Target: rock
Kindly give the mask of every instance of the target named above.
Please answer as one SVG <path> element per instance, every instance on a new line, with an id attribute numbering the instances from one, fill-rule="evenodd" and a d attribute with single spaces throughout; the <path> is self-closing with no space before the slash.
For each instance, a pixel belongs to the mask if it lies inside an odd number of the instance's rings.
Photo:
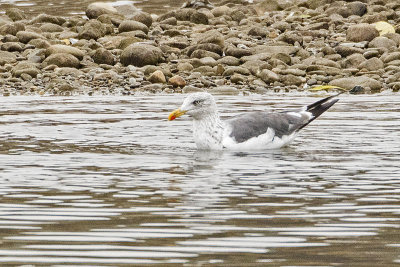
<path id="1" fill-rule="evenodd" d="M 182 89 L 182 93 L 189 94 L 187 93 L 203 92 L 204 92 L 204 89 L 189 85 L 188 85 L 183 88 Z"/>
<path id="2" fill-rule="evenodd" d="M 361 69 L 366 69 L 369 71 L 374 71 L 379 70 L 384 68 L 384 63 L 379 58 L 375 57 L 373 57 L 363 62 L 358 66 L 360 70 Z"/>
<path id="3" fill-rule="evenodd" d="M 371 89 L 371 90 L 375 92 L 379 92 L 382 88 L 382 84 L 378 81 L 374 79 L 370 78 L 366 76 L 355 76 L 357 77 L 342 78 L 336 79 L 329 82 L 329 85 L 337 86 L 350 90 L 354 87 L 357 86 L 367 87 Z"/>
<path id="4" fill-rule="evenodd" d="M 221 6 L 219 6 L 214 8 L 214 9 L 211 10 L 212 14 L 216 17 L 218 17 L 229 14 L 231 12 L 231 8 L 225 5 Z"/>
<path id="5" fill-rule="evenodd" d="M 240 64 L 240 60 L 238 58 L 231 56 L 227 56 L 223 57 L 216 62 L 219 64 L 231 66 L 239 66 Z"/>
<path id="6" fill-rule="evenodd" d="M 245 49 L 233 47 L 229 47 L 225 50 L 225 54 L 228 56 L 237 57 L 235 58 L 240 58 L 244 56 L 249 56 L 253 54 L 249 49 Z"/>
<path id="7" fill-rule="evenodd" d="M 33 39 L 29 41 L 28 44 L 34 46 L 36 48 L 42 49 L 46 49 L 51 46 L 49 42 L 47 40 L 41 39 Z"/>
<path id="8" fill-rule="evenodd" d="M 31 24 L 42 23 L 51 23 L 55 24 L 60 25 L 64 24 L 66 21 L 66 19 L 62 17 L 49 15 L 47 14 L 41 14 L 36 17 L 32 19 Z"/>
<path id="9" fill-rule="evenodd" d="M 147 65 L 155 65 L 163 61 L 163 56 L 162 51 L 158 48 L 151 45 L 145 44 L 133 44 L 125 48 L 121 54 L 120 59 L 122 64 L 126 66 L 128 65 L 132 65 L 140 67 Z"/>
<path id="10" fill-rule="evenodd" d="M 250 75 L 250 71 L 248 69 L 238 66 L 229 66 L 231 67 L 227 67 L 223 73 L 223 76 L 230 76 L 236 73 L 238 74 L 249 75 Z"/>
<path id="11" fill-rule="evenodd" d="M 77 77 L 85 74 L 82 71 L 75 68 L 66 67 L 62 67 L 60 68 L 55 68 L 54 72 L 56 75 L 63 76 L 72 76 Z"/>
<path id="12" fill-rule="evenodd" d="M 132 20 L 125 20 L 119 25 L 118 30 L 120 32 L 127 32 L 139 30 L 147 34 L 149 30 L 147 26 L 144 24 L 140 22 Z"/>
<path id="13" fill-rule="evenodd" d="M 63 53 L 70 54 L 74 56 L 80 60 L 82 60 L 86 53 L 78 48 L 66 45 L 56 44 L 58 45 L 53 45 L 47 48 L 45 53 L 46 57 L 47 57 L 53 54 L 59 53 Z"/>
<path id="14" fill-rule="evenodd" d="M 114 56 L 111 52 L 106 49 L 102 48 L 98 48 L 92 57 L 95 63 L 100 64 L 114 65 L 115 64 L 115 60 Z"/>
<path id="15" fill-rule="evenodd" d="M 186 82 L 181 76 L 177 75 L 176 75 L 172 77 L 168 80 L 168 83 L 174 86 L 175 87 L 182 87 L 186 86 Z"/>
<path id="16" fill-rule="evenodd" d="M 396 42 L 386 37 L 381 36 L 375 38 L 369 43 L 368 47 L 371 48 L 386 48 L 388 49 L 392 47 L 396 47 Z"/>
<path id="17" fill-rule="evenodd" d="M 400 52 L 392 52 L 392 53 L 385 55 L 383 58 L 384 63 L 388 63 L 395 60 L 400 60 Z"/>
<path id="18" fill-rule="evenodd" d="M 222 34 L 216 30 L 211 30 L 196 36 L 198 37 L 194 38 L 194 43 L 199 44 L 210 43 L 215 44 L 223 48 L 225 46 L 224 42 L 224 38 Z"/>
<path id="19" fill-rule="evenodd" d="M 349 56 L 343 61 L 343 67 L 346 68 L 357 68 L 362 62 L 366 61 L 366 58 L 361 54 L 357 53 Z"/>
<path id="20" fill-rule="evenodd" d="M 191 64 L 187 62 L 182 62 L 184 63 L 178 63 L 177 67 L 178 71 L 183 72 L 189 72 L 193 70 L 194 68 Z"/>
<path id="21" fill-rule="evenodd" d="M 208 25 L 209 23 L 209 21 L 208 16 L 201 12 L 196 11 L 192 13 L 190 17 L 190 21 L 196 24 L 203 24 Z"/>
<path id="22" fill-rule="evenodd" d="M 240 74 L 235 74 L 237 73 L 233 74 L 230 78 L 231 82 L 236 84 L 240 84 L 246 82 L 247 80 L 248 79 L 244 76 Z"/>
<path id="23" fill-rule="evenodd" d="M 92 39 L 96 40 L 102 37 L 106 34 L 106 29 L 104 25 L 105 24 L 103 24 L 97 20 L 89 20 L 89 21 L 85 23 L 82 29 L 79 33 L 78 38 L 81 39 L 85 39 L 89 40 Z"/>
<path id="24" fill-rule="evenodd" d="M 46 39 L 41 35 L 39 34 L 34 32 L 24 31 L 19 31 L 16 35 L 20 42 L 24 43 L 28 43 L 30 40 L 35 39 Z"/>
<path id="25" fill-rule="evenodd" d="M 12 72 L 13 76 L 18 77 L 19 77 L 24 74 L 28 74 L 30 76 L 35 78 L 40 72 L 36 65 L 31 62 L 25 61 L 21 61 L 23 62 L 19 62 L 14 68 L 13 66 Z"/>
<path id="26" fill-rule="evenodd" d="M 201 58 L 199 61 L 200 64 L 198 65 L 204 65 L 213 67 L 217 65 L 217 61 L 214 58 L 210 57 L 203 57 L 205 58 Z"/>
<path id="27" fill-rule="evenodd" d="M 41 26 L 40 25 L 40 30 L 44 32 L 61 32 L 65 29 L 59 25 L 51 23 L 46 23 Z"/>
<path id="28" fill-rule="evenodd" d="M 27 17 L 24 12 L 17 8 L 11 8 L 6 10 L 6 14 L 11 20 L 16 21 L 27 19 Z"/>
<path id="29" fill-rule="evenodd" d="M 346 8 L 347 9 L 349 10 L 350 15 L 363 16 L 367 11 L 367 6 L 365 3 L 358 1 L 354 1 L 356 2 L 347 3 Z"/>
<path id="30" fill-rule="evenodd" d="M 7 63 L 12 63 L 16 62 L 16 58 L 15 54 L 14 54 L 10 52 L 4 51 L 0 51 L 0 65 L 5 65 Z"/>
<path id="31" fill-rule="evenodd" d="M 160 22 L 160 24 L 175 25 L 177 25 L 177 19 L 174 17 L 170 17 L 172 18 L 168 18 Z"/>
<path id="32" fill-rule="evenodd" d="M 346 57 L 353 54 L 358 53 L 362 54 L 363 53 L 363 49 L 354 47 L 351 47 L 340 45 L 336 47 L 335 48 L 335 52 L 342 56 L 342 57 Z"/>
<path id="33" fill-rule="evenodd" d="M 267 69 L 264 69 L 260 72 L 259 72 L 257 76 L 263 81 L 268 84 L 272 83 L 276 81 L 279 81 L 280 78 L 279 75 L 272 71 Z"/>
<path id="34" fill-rule="evenodd" d="M 197 49 L 192 53 L 190 57 L 193 58 L 198 58 L 211 57 L 215 59 L 216 60 L 217 60 L 222 57 L 216 53 L 201 49 Z"/>
<path id="35" fill-rule="evenodd" d="M 223 50 L 222 47 L 212 43 L 202 43 L 204 44 L 193 45 L 195 46 L 190 46 L 187 50 L 187 55 L 190 56 L 191 56 L 194 51 L 197 50 L 204 50 L 215 53 L 221 56 L 223 54 Z"/>
<path id="36" fill-rule="evenodd" d="M 353 42 L 370 41 L 379 36 L 379 33 L 377 29 L 372 25 L 364 23 L 360 23 L 362 24 L 351 25 L 347 30 L 346 35 L 346 40 L 349 41 Z"/>
<path id="37" fill-rule="evenodd" d="M 292 55 L 296 53 L 300 50 L 300 48 L 295 46 L 288 46 L 284 45 L 280 46 L 276 45 L 260 45 L 253 47 L 249 50 L 251 51 L 255 54 L 262 53 L 267 53 L 271 55 L 279 53 L 284 53 L 290 55 Z"/>
<path id="38" fill-rule="evenodd" d="M 152 25 L 153 21 L 152 16 L 149 14 L 145 12 L 137 12 L 131 17 L 129 18 L 132 20 L 137 21 L 141 23 L 146 25 L 148 28 Z M 175 20 L 176 22 L 176 19 Z"/>
<path id="39" fill-rule="evenodd" d="M 307 81 L 306 80 L 306 79 L 302 77 L 297 76 L 290 74 L 286 75 L 282 75 L 280 78 L 280 81 L 286 85 L 288 86 L 292 85 L 299 86 Z"/>
<path id="40" fill-rule="evenodd" d="M 88 6 L 85 12 L 87 17 L 90 19 L 95 19 L 101 15 L 106 14 L 111 14 L 109 15 L 117 14 L 118 12 L 111 4 L 111 3 L 100 2 L 96 2 L 89 5 Z"/>
<path id="41" fill-rule="evenodd" d="M 268 30 L 263 27 L 259 26 L 255 26 L 253 27 L 248 31 L 248 35 L 260 37 L 264 38 L 265 37 L 268 35 Z"/>
<path id="42" fill-rule="evenodd" d="M 230 95 L 235 95 L 239 94 L 239 90 L 236 88 L 232 86 L 221 86 L 217 87 L 211 88 L 207 91 L 212 94 Z"/>
<path id="43" fill-rule="evenodd" d="M 64 53 L 55 53 L 57 54 L 53 54 L 46 58 L 43 63 L 45 65 L 43 66 L 55 65 L 59 67 L 64 67 L 79 68 L 80 63 L 78 59 L 74 56 L 70 54 Z"/>
<path id="44" fill-rule="evenodd" d="M 5 35 L 9 34 L 11 35 L 15 35 L 20 31 L 24 31 L 25 29 L 25 27 L 23 23 L 19 22 L 15 23 L 9 23 L 1 26 L 0 29 L 0 34 Z"/>
<path id="45" fill-rule="evenodd" d="M 149 82 L 154 83 L 166 83 L 166 79 L 165 76 L 161 70 L 156 70 L 158 71 L 153 72 L 148 79 Z"/>
<path id="46" fill-rule="evenodd" d="M 1 50 L 11 52 L 18 51 L 16 52 L 20 52 L 24 49 L 23 48 L 19 42 L 6 42 L 8 43 L 3 43 L 1 46 Z"/>

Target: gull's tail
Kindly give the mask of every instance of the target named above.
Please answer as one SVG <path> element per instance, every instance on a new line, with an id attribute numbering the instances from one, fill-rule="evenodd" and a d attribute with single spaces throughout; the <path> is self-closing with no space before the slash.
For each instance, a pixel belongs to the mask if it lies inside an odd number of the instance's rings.
<path id="1" fill-rule="evenodd" d="M 311 113 L 312 115 L 311 119 L 306 123 L 299 128 L 298 131 L 306 126 L 311 122 L 317 118 L 337 102 L 340 100 L 338 99 L 332 99 L 338 96 L 339 94 L 336 95 L 330 96 L 320 100 L 314 103 L 309 105 L 306 107 L 306 111 Z"/>

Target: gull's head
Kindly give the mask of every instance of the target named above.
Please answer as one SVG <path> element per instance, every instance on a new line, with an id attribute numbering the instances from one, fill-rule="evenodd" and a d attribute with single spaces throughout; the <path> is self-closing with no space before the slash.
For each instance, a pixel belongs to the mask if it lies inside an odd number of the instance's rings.
<path id="1" fill-rule="evenodd" d="M 168 120 L 172 120 L 185 114 L 192 116 L 195 120 L 199 120 L 210 115 L 214 114 L 217 110 L 215 101 L 212 95 L 208 93 L 204 92 L 197 93 L 189 94 L 185 99 L 183 103 L 180 108 L 174 111 L 170 114 Z"/>

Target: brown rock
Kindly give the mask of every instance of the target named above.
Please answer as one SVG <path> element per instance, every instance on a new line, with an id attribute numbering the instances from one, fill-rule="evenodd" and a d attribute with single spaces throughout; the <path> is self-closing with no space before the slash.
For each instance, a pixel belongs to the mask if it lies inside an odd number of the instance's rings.
<path id="1" fill-rule="evenodd" d="M 166 83 L 166 79 L 165 76 L 161 70 L 156 70 L 158 71 L 153 72 L 148 79 L 151 83 Z"/>
<path id="2" fill-rule="evenodd" d="M 62 53 L 70 54 L 74 56 L 80 60 L 82 60 L 85 54 L 86 53 L 78 48 L 66 45 L 62 45 L 58 44 L 57 45 L 53 45 L 47 48 L 45 53 L 46 57 L 47 57 L 53 54 Z"/>
<path id="3" fill-rule="evenodd" d="M 132 65 L 140 67 L 147 65 L 155 65 L 163 61 L 163 56 L 162 51 L 158 48 L 151 45 L 145 44 L 137 44 L 135 43 L 125 48 L 121 54 L 120 59 L 122 64 L 126 66 L 128 65 Z"/>
<path id="4" fill-rule="evenodd" d="M 362 24 L 351 25 L 348 29 L 346 33 L 346 38 L 348 41 L 355 42 L 370 41 L 379 36 L 379 33 L 377 29 L 372 25 L 364 23 L 360 23 Z"/>
<path id="5" fill-rule="evenodd" d="M 53 54 L 46 58 L 43 63 L 45 65 L 43 66 L 55 65 L 59 67 L 66 67 L 79 68 L 80 63 L 78 59 L 74 56 L 70 54 L 64 53 L 56 53 L 58 54 Z"/>
<path id="6" fill-rule="evenodd" d="M 97 2 L 90 4 L 87 8 L 85 12 L 87 17 L 90 19 L 95 19 L 101 15 L 104 14 L 116 14 L 118 13 L 116 9 L 109 3 L 100 2 Z"/>
<path id="7" fill-rule="evenodd" d="M 10 19 L 14 21 L 23 20 L 27 18 L 27 17 L 23 11 L 17 8 L 11 8 L 6 10 L 6 14 Z"/>
<path id="8" fill-rule="evenodd" d="M 176 75 L 172 77 L 168 80 L 168 84 L 169 83 L 175 87 L 182 87 L 186 86 L 186 82 L 181 76 L 177 75 Z"/>
<path id="9" fill-rule="evenodd" d="M 92 57 L 95 63 L 100 64 L 114 65 L 115 61 L 114 55 L 109 51 L 106 49 L 102 48 L 98 48 Z"/>
<path id="10" fill-rule="evenodd" d="M 127 32 L 139 30 L 142 31 L 147 34 L 149 30 L 147 26 L 144 24 L 140 22 L 132 20 L 125 20 L 119 25 L 118 30 L 120 32 Z"/>
<path id="11" fill-rule="evenodd" d="M 20 42 L 24 43 L 28 43 L 30 40 L 35 39 L 44 39 L 44 37 L 43 36 L 39 34 L 34 32 L 24 31 L 19 31 L 16 35 Z"/>
<path id="12" fill-rule="evenodd" d="M 358 77 L 341 78 L 333 80 L 329 83 L 329 85 L 338 86 L 349 90 L 358 85 L 364 87 L 369 87 L 372 91 L 376 92 L 381 90 L 382 88 L 382 84 L 376 80 L 368 77 L 366 76 L 356 76 Z"/>

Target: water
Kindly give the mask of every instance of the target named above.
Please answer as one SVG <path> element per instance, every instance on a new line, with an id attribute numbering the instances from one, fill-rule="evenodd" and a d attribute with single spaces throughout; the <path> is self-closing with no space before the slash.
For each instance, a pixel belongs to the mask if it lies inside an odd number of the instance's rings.
<path id="1" fill-rule="evenodd" d="M 167 95 L 124 97 L 0 97 L 0 265 L 30 265 L 130 266 L 148 263 L 176 266 L 197 266 L 210 264 L 222 266 L 391 266 L 400 261 L 399 222 L 400 218 L 399 133 L 399 108 L 396 94 L 345 96 L 328 112 L 305 128 L 291 146 L 281 150 L 250 152 L 197 152 L 191 137 L 190 121 L 183 117 L 171 122 L 167 122 L 168 113 L 180 105 L 183 95 Z M 318 98 L 298 94 L 284 95 L 275 94 L 263 96 L 218 96 L 218 103 L 223 117 L 250 110 L 281 109 L 287 107 L 296 107 L 313 102 Z"/>

